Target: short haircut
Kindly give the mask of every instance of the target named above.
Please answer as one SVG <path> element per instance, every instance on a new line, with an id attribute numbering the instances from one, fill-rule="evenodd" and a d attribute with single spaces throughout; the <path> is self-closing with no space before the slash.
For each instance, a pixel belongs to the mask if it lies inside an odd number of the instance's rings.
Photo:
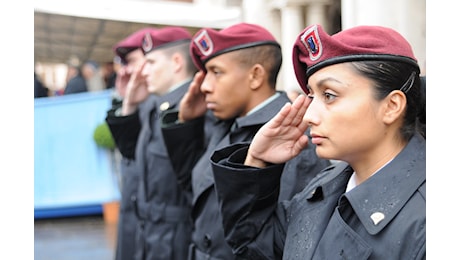
<path id="1" fill-rule="evenodd" d="M 271 87 L 275 88 L 278 76 L 282 62 L 282 55 L 280 46 L 268 45 L 261 45 L 258 46 L 237 50 L 238 56 L 242 65 L 245 66 L 250 67 L 256 64 L 262 65 L 268 74 L 268 81 Z"/>
<path id="2" fill-rule="evenodd" d="M 185 42 L 177 44 L 176 44 L 166 48 L 164 48 L 164 52 L 168 55 L 172 55 L 172 54 L 177 52 L 181 54 L 183 56 L 186 63 L 186 69 L 188 73 L 193 75 L 197 72 L 197 68 L 194 64 L 189 51 L 190 42 Z"/>

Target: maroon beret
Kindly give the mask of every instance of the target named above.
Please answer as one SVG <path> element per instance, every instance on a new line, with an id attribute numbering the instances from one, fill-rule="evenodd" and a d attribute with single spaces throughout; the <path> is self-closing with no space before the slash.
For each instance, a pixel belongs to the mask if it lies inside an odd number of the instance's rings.
<path id="1" fill-rule="evenodd" d="M 414 66 L 416 70 L 419 70 L 418 64 L 411 47 L 408 41 L 396 31 L 392 29 L 379 26 L 359 26 L 339 32 L 333 35 L 329 35 L 324 31 L 320 25 L 311 25 L 304 29 L 297 37 L 294 45 L 292 55 L 293 65 L 297 80 L 304 92 L 308 93 L 306 86 L 310 76 L 318 70 L 327 66 L 344 62 L 372 60 L 393 61 L 404 62 Z"/>
<path id="2" fill-rule="evenodd" d="M 181 27 L 169 26 L 171 27 L 164 27 L 160 29 L 146 32 L 143 38 L 142 45 L 142 49 L 145 54 L 150 52 L 156 49 L 165 47 L 170 46 L 181 43 L 190 42 L 192 37 L 189 31 Z"/>
<path id="3" fill-rule="evenodd" d="M 147 33 L 156 31 L 157 29 L 149 27 L 147 27 L 139 30 L 133 33 L 124 39 L 122 40 L 113 47 L 113 51 L 117 54 L 116 55 L 120 57 L 123 63 L 126 63 L 126 59 L 125 59 L 127 54 L 136 49 L 138 49 L 142 48 L 142 44 L 144 36 Z"/>
<path id="4" fill-rule="evenodd" d="M 239 23 L 218 31 L 208 28 L 204 28 L 200 30 L 193 36 L 192 43 L 190 46 L 190 50 L 193 61 L 197 67 L 204 71 L 205 71 L 205 63 L 212 58 L 225 53 L 245 48 L 253 47 L 261 45 L 274 45 L 280 47 L 280 45 L 269 31 L 259 25 L 246 23 Z"/>

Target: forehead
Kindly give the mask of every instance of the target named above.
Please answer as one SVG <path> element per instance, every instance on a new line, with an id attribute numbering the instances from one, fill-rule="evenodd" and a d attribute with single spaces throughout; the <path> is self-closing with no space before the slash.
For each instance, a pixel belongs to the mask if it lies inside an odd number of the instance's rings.
<path id="1" fill-rule="evenodd" d="M 347 63 L 338 63 L 340 64 L 335 64 L 321 68 L 310 76 L 308 82 L 315 81 L 325 77 L 336 77 L 351 76 L 356 73 L 351 70 L 351 66 Z"/>
<path id="2" fill-rule="evenodd" d="M 232 68 L 237 66 L 241 63 L 240 62 L 238 54 L 238 51 L 231 51 L 233 52 L 224 53 L 212 58 L 208 61 L 206 62 L 205 66 L 207 69 L 212 68 L 218 68 L 223 69 Z"/>
<path id="3" fill-rule="evenodd" d="M 372 82 L 369 78 L 365 77 L 359 73 L 353 67 L 350 63 L 341 63 L 328 66 L 321 69 L 316 72 L 309 77 L 307 86 L 311 89 L 323 87 L 328 86 L 347 86 L 354 87 L 367 86 L 371 86 Z"/>
<path id="4" fill-rule="evenodd" d="M 145 54 L 145 58 L 149 60 L 156 60 L 161 58 L 167 56 L 165 55 L 166 53 L 164 49 L 155 49 Z"/>

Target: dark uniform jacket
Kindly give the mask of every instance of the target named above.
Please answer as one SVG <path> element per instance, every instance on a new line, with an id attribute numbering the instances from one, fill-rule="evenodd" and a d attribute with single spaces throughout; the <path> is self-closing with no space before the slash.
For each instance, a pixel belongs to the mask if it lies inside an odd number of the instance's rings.
<path id="1" fill-rule="evenodd" d="M 182 190 L 179 186 L 176 178 L 163 141 L 160 124 L 161 114 L 168 109 L 172 109 L 176 107 L 187 90 L 190 80 L 187 83 L 167 94 L 153 98 L 150 109 L 144 118 L 139 116 L 141 129 L 129 129 L 137 124 L 135 123 L 126 125 L 119 130 L 123 132 L 130 131 L 125 137 L 131 137 L 130 141 L 125 139 L 121 147 L 135 147 L 134 162 L 139 179 L 136 189 L 136 193 L 132 195 L 130 199 L 137 217 L 137 223 L 135 236 L 135 256 L 127 259 L 171 259 L 182 260 L 187 258 L 192 225 L 190 215 L 190 206 L 191 194 Z M 136 143 L 131 132 L 139 132 Z M 128 155 L 133 152 L 127 149 L 122 152 Z M 130 115 L 135 120 L 136 115 Z"/>
<path id="2" fill-rule="evenodd" d="M 193 189 L 193 202 L 192 215 L 194 223 L 190 259 L 236 259 L 225 240 L 220 212 L 214 185 L 214 181 L 210 161 L 210 157 L 214 150 L 234 143 L 251 141 L 253 137 L 260 127 L 272 118 L 289 100 L 285 92 L 279 92 L 277 97 L 258 110 L 244 117 L 238 118 L 234 121 L 218 121 L 212 129 L 212 134 L 208 147 L 204 146 L 201 140 L 204 132 L 203 127 L 204 119 L 200 119 L 182 124 L 174 123 L 178 116 L 173 114 L 166 115 L 163 121 L 165 125 L 163 129 L 165 141 L 177 174 L 181 184 L 186 190 Z M 329 165 L 329 161 L 318 159 L 313 149 L 307 149 L 303 154 L 302 167 L 306 170 L 300 174 L 291 173 L 287 174 L 282 186 L 282 195 L 289 197 L 296 193 L 297 184 L 303 187 L 305 183 L 323 168 Z M 296 169 L 295 165 L 289 169 Z"/>
<path id="3" fill-rule="evenodd" d="M 133 202 L 131 200 L 132 197 L 137 195 L 137 191 L 139 183 L 139 173 L 138 168 L 135 164 L 134 159 L 134 151 L 140 129 L 140 122 L 139 118 L 143 118 L 147 117 L 151 108 L 154 104 L 154 97 L 152 94 L 148 99 L 139 106 L 138 112 L 132 115 L 124 117 L 115 116 L 115 111 L 121 107 L 122 101 L 114 101 L 112 108 L 107 114 L 106 119 L 117 146 L 122 156 L 120 164 L 121 182 L 121 192 L 120 207 L 118 219 L 116 248 L 115 255 L 115 260 L 133 259 L 135 248 L 135 238 L 137 223 L 137 218 Z M 128 145 L 124 145 L 123 141 L 132 143 Z M 127 134 L 131 134 L 129 138 Z"/>
<path id="4" fill-rule="evenodd" d="M 341 162 L 329 167 L 310 182 L 308 186 L 291 200 L 277 204 L 275 192 L 279 186 L 279 177 L 284 165 L 273 165 L 263 169 L 251 168 L 243 165 L 248 145 L 236 145 L 217 151 L 212 158 L 212 165 L 223 216 L 226 238 L 236 253 L 244 259 L 358 259 L 426 259 L 426 152 L 425 139 L 416 134 L 400 154 L 366 181 L 345 193 L 348 181 L 354 171 L 348 164 Z"/>

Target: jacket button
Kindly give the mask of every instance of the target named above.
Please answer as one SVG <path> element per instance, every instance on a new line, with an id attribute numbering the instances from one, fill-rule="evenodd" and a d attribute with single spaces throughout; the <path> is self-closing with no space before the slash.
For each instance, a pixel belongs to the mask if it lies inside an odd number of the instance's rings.
<path id="1" fill-rule="evenodd" d="M 209 248 L 211 245 L 211 236 L 208 234 L 207 233 L 204 237 L 203 244 L 206 248 Z"/>

